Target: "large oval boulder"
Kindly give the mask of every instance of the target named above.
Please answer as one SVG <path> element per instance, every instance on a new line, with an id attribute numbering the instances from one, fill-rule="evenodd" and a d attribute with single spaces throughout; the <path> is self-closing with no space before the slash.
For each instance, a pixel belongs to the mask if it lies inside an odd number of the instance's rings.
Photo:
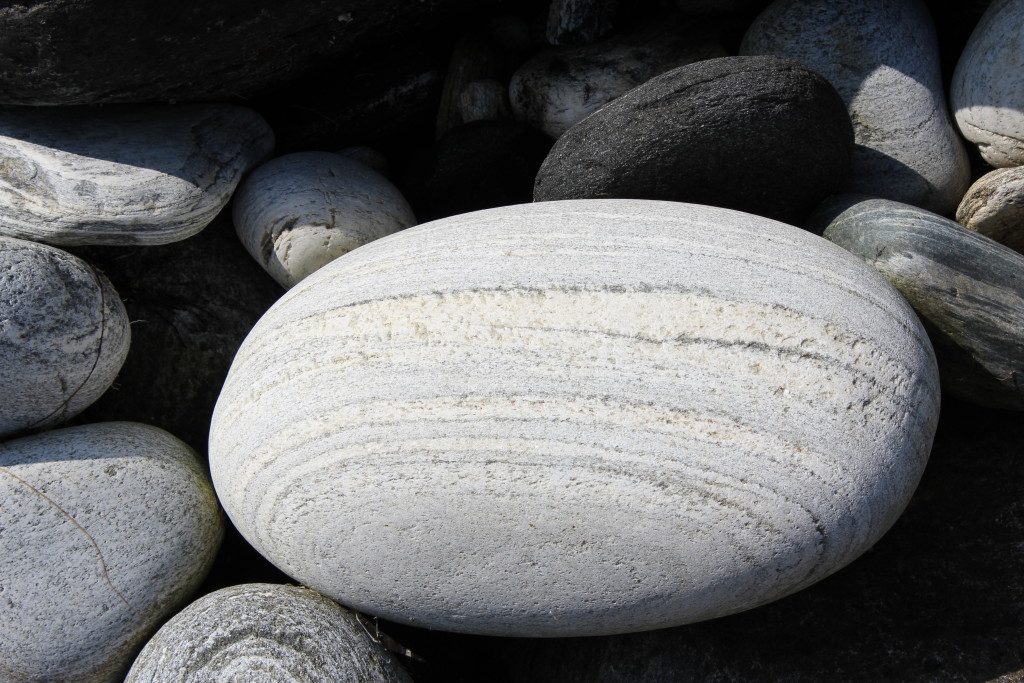
<path id="1" fill-rule="evenodd" d="M 196 590 L 212 564 L 223 533 L 223 520 L 210 482 L 192 449 L 165 431 L 139 423 L 110 422 L 59 429 L 0 444 L 0 634 L 0 681 L 120 682 L 136 652 L 150 634 Z"/>
<path id="2" fill-rule="evenodd" d="M 0 437 L 23 431 L 51 427 L 80 413 L 101 396 L 113 383 L 128 353 L 130 333 L 128 316 L 119 296 L 105 276 L 80 259 L 60 249 L 32 242 L 0 236 L 0 392 L 5 398 L 0 407 Z"/>
<path id="3" fill-rule="evenodd" d="M 612 198 L 657 199 L 697 203 L 736 209 L 797 224 L 822 200 L 839 189 L 848 170 L 853 134 L 843 103 L 833 88 L 816 72 L 791 60 L 772 57 L 720 57 L 682 66 L 646 81 L 570 128 L 558 139 L 537 174 L 533 200 Z"/>
<path id="4" fill-rule="evenodd" d="M 390 619 L 440 629 L 504 635 L 564 636 L 622 632 L 696 621 L 755 607 L 808 586 L 854 559 L 885 532 L 910 498 L 927 459 L 938 412 L 938 383 L 932 349 L 912 310 L 894 288 L 860 260 L 808 232 L 749 214 L 681 203 L 603 200 L 516 205 L 436 221 L 384 238 L 345 255 L 290 290 L 257 324 L 237 355 L 214 413 L 210 445 L 212 476 L 222 503 L 243 536 L 286 573 L 343 604 Z"/>

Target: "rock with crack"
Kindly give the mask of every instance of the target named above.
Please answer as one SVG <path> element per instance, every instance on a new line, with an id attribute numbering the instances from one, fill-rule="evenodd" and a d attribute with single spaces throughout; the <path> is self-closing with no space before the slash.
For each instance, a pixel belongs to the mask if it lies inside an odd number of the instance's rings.
<path id="1" fill-rule="evenodd" d="M 183 239 L 202 230 L 226 205 L 243 174 L 273 151 L 273 134 L 264 120 L 252 110 L 228 105 L 186 105 L 95 108 L 0 109 L 0 234 L 58 245 L 105 245 L 162 244 Z"/>
<path id="2" fill-rule="evenodd" d="M 70 683 L 100 683 L 121 681 L 135 653 L 149 635 L 196 590 L 211 565 L 223 534 L 223 520 L 211 485 L 193 450 L 165 431 L 138 423 L 112 422 L 58 429 L 0 444 L 0 626 L 0 679 L 7 681 L 60 681 Z"/>
<path id="3" fill-rule="evenodd" d="M 118 295 L 106 277 L 78 258 L 56 247 L 0 236 L 0 392 L 6 397 L 0 408 L 0 436 L 51 427 L 80 413 L 101 396 L 112 384 L 128 353 L 130 334 L 127 312 Z"/>
<path id="4" fill-rule="evenodd" d="M 416 218 L 402 193 L 388 180 L 368 166 L 341 155 L 323 152 L 302 152 L 279 157 L 257 168 L 240 187 L 233 205 L 233 220 L 239 237 L 247 250 L 268 273 L 284 287 L 290 288 L 315 271 L 339 256 L 364 244 L 415 224 Z"/>
<path id="5" fill-rule="evenodd" d="M 676 202 L 581 200 L 510 206 L 434 221 L 373 242 L 334 261 L 289 291 L 256 325 L 237 355 L 215 410 L 210 439 L 211 473 L 221 501 L 237 528 L 258 550 L 296 580 L 358 611 L 428 628 L 506 636 L 595 635 L 648 629 L 703 620 L 756 607 L 799 590 L 831 574 L 869 548 L 900 515 L 925 467 L 938 416 L 939 387 L 932 348 L 911 307 L 883 277 L 851 254 L 804 230 L 741 212 Z"/>
<path id="6" fill-rule="evenodd" d="M 261 680 L 272 671 L 274 680 L 313 683 L 411 683 L 410 678 L 387 650 L 372 638 L 357 616 L 325 597 L 309 589 L 286 585 L 264 584 L 245 584 L 221 589 L 194 602 L 171 619 L 154 635 L 135 660 L 124 683 L 198 683 L 217 680 Z"/>

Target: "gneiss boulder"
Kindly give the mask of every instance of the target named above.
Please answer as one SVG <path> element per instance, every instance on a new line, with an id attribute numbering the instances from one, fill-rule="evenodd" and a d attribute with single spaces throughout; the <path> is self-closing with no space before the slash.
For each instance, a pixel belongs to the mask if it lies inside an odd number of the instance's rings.
<path id="1" fill-rule="evenodd" d="M 412 625 L 482 634 L 554 636 L 618 633 L 703 620 L 755 607 L 804 588 L 844 566 L 873 544 L 901 513 L 924 468 L 938 416 L 938 379 L 930 344 L 911 308 L 893 287 L 857 258 L 804 230 L 740 212 L 671 202 L 605 200 L 538 203 L 466 214 L 413 227 L 345 254 L 292 289 L 258 322 L 237 355 L 215 410 L 210 439 L 210 468 L 220 499 L 238 529 L 259 551 L 300 582 L 354 609 Z"/>
<path id="2" fill-rule="evenodd" d="M 273 151 L 273 135 L 267 123 L 252 110 L 228 105 L 194 105 L 93 108 L 14 108 L 0 111 L 0 234 L 59 245 L 107 245 L 162 244 L 183 239 L 203 230 L 227 203 L 243 174 Z"/>
<path id="3" fill-rule="evenodd" d="M 773 57 L 723 57 L 678 67 L 640 85 L 573 126 L 558 139 L 535 177 L 534 201 L 592 198 L 660 199 L 727 207 L 791 223 L 799 223 L 820 201 L 837 190 L 845 179 L 854 135 L 843 102 L 827 81 L 809 68 L 790 60 Z"/>
<path id="4" fill-rule="evenodd" d="M 1024 167 L 999 168 L 986 174 L 973 183 L 961 201 L 956 213 L 956 222 L 1024 254 Z"/>
<path id="5" fill-rule="evenodd" d="M 211 485 L 193 450 L 163 430 L 137 423 L 113 422 L 63 428 L 0 444 L 0 611 L 0 679 L 7 681 L 59 681 L 71 683 L 120 682 L 138 648 L 161 621 L 178 609 L 199 586 L 213 562 L 223 531 L 223 520 Z"/>

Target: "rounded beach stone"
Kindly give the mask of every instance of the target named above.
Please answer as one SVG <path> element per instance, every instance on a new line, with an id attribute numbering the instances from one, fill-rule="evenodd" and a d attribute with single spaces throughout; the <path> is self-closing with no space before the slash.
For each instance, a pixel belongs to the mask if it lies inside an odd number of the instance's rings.
<path id="1" fill-rule="evenodd" d="M 970 172 L 967 154 L 947 112 L 934 27 L 926 7 L 918 0 L 851 0 L 839 3 L 822 3 L 815 0 L 775 0 L 749 27 L 740 49 L 742 54 L 770 54 L 793 58 L 822 74 L 842 96 L 853 124 L 856 143 L 844 192 L 862 193 L 913 204 L 941 214 L 952 213 L 969 185 Z"/>
<path id="2" fill-rule="evenodd" d="M 197 589 L 212 563 L 223 532 L 223 522 L 212 487 L 194 452 L 180 440 L 157 428 L 136 423 L 112 422 L 58 429 L 0 444 L 0 634 L 0 679 L 7 681 L 53 681 L 89 683 L 121 680 L 135 653 L 152 631 Z"/>
<path id="3" fill-rule="evenodd" d="M 124 305 L 106 278 L 79 258 L 54 247 L 0 236 L 0 358 L 0 392 L 6 397 L 0 408 L 0 437 L 26 430 L 50 427 L 78 414 L 102 395 L 114 381 L 127 355 L 130 338 L 129 322 Z"/>
<path id="4" fill-rule="evenodd" d="M 853 136 L 845 107 L 833 88 L 816 72 L 791 60 L 772 57 L 721 57 L 679 67 L 654 78 L 612 102 L 566 131 L 557 141 L 535 177 L 534 201 L 591 198 L 659 199 L 722 206 L 797 224 L 823 199 L 838 190 L 847 173 Z"/>
<path id="5" fill-rule="evenodd" d="M 256 325 L 237 355 L 214 413 L 210 446 L 212 476 L 221 501 L 242 535 L 287 574 L 349 607 L 396 621 L 438 629 L 498 635 L 567 636 L 635 631 L 702 620 L 755 607 L 806 587 L 849 563 L 878 539 L 901 513 L 924 468 L 936 424 L 939 394 L 932 348 L 914 313 L 895 289 L 857 258 L 803 230 L 740 212 L 671 202 L 600 200 L 529 204 L 466 214 L 412 228 L 351 252 L 292 289 Z"/>
<path id="6" fill-rule="evenodd" d="M 98 108 L 8 109 L 0 112 L 0 213 L 0 234 L 60 245 L 107 245 L 162 244 L 183 239 L 202 230 L 224 208 L 242 175 L 272 151 L 273 135 L 265 121 L 252 110 L 228 105 L 189 105 Z"/>
<path id="7" fill-rule="evenodd" d="M 341 155 L 322 152 L 300 152 L 277 158 L 257 168 L 240 186 L 233 204 L 233 221 L 239 237 L 247 250 L 282 286 L 289 288 L 337 257 L 371 241 L 416 224 L 416 219 L 407 201 L 393 184 L 369 166 Z"/>
<path id="8" fill-rule="evenodd" d="M 170 619 L 140 652 L 124 683 L 196 683 L 218 680 L 256 681 L 300 681 L 308 683 L 407 683 L 411 680 L 383 646 L 373 640 L 354 614 L 316 592 L 295 586 L 267 584 L 246 584 L 222 589 L 201 598 Z"/>
<path id="9" fill-rule="evenodd" d="M 1024 167 L 1014 167 L 995 170 L 979 178 L 968 190 L 956 212 L 956 222 L 1024 254 Z"/>
<path id="10" fill-rule="evenodd" d="M 823 236 L 869 262 L 898 288 L 922 318 L 932 338 L 939 361 L 943 390 L 963 399 L 1000 409 L 1024 409 L 1024 256 L 950 220 L 914 206 L 886 200 L 844 195 L 827 200 L 811 219 L 812 227 L 826 226 Z"/>
<path id="11" fill-rule="evenodd" d="M 1024 4 L 1017 0 L 993 0 L 977 25 L 962 53 L 951 83 L 950 99 L 956 121 L 965 138 L 977 144 L 984 160 L 996 168 L 1024 165 Z"/>
<path id="12" fill-rule="evenodd" d="M 517 117 L 556 139 L 572 126 L 607 103 L 662 72 L 688 63 L 727 55 L 712 29 L 701 23 L 676 19 L 647 25 L 637 30 L 600 42 L 576 47 L 547 50 L 521 65 L 511 78 L 509 92 L 512 108 Z"/>

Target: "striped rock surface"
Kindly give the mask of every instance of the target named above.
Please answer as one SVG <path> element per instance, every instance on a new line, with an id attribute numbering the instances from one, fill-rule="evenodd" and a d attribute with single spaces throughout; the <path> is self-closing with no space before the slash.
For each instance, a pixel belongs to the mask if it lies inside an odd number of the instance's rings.
<path id="1" fill-rule="evenodd" d="M 706 206 L 639 200 L 585 200 L 502 207 L 432 222 L 374 242 L 335 261 L 287 293 L 256 325 L 237 355 L 214 413 L 210 442 L 212 476 L 223 506 L 245 537 L 284 571 L 316 590 L 360 611 L 430 628 L 501 635 L 558 636 L 624 632 L 698 621 L 754 607 L 808 586 L 856 558 L 887 530 L 906 504 L 927 461 L 940 400 L 932 348 L 908 304 L 874 269 L 816 235 L 768 219 Z"/>
<path id="2" fill-rule="evenodd" d="M 961 225 L 986 236 L 1024 255 L 1024 166 L 996 169 L 980 177 L 969 189 L 961 201 L 956 213 L 956 220 Z"/>
<path id="3" fill-rule="evenodd" d="M 33 242 L 0 236 L 0 393 L 6 398 L 0 405 L 0 437 L 26 430 L 50 427 L 78 414 L 100 397 L 114 381 L 128 353 L 130 334 L 127 313 L 117 293 L 106 278 L 82 260 L 62 250 Z"/>
<path id="4" fill-rule="evenodd" d="M 138 656 L 124 683 L 198 683 L 212 681 L 293 681 L 305 683 L 408 683 L 410 679 L 382 645 L 372 640 L 367 630 L 354 615 L 332 601 L 308 589 L 293 586 L 269 584 L 246 584 L 225 588 L 202 597 L 169 620 L 153 637 Z"/>
<path id="5" fill-rule="evenodd" d="M 267 123 L 252 110 L 229 105 L 189 105 L 185 106 L 143 106 L 90 109 L 67 108 L 5 109 L 0 115 L 0 234 L 59 245 L 110 245 L 163 244 L 187 238 L 203 229 L 224 208 L 242 175 L 273 150 L 273 135 Z"/>
<path id="6" fill-rule="evenodd" d="M 60 681 L 64 683 L 97 683 L 120 680 L 146 638 L 197 589 L 211 566 L 223 533 L 223 522 L 212 487 L 193 450 L 169 433 L 151 426 L 127 422 L 109 422 L 59 429 L 0 444 L 0 681 Z"/>

